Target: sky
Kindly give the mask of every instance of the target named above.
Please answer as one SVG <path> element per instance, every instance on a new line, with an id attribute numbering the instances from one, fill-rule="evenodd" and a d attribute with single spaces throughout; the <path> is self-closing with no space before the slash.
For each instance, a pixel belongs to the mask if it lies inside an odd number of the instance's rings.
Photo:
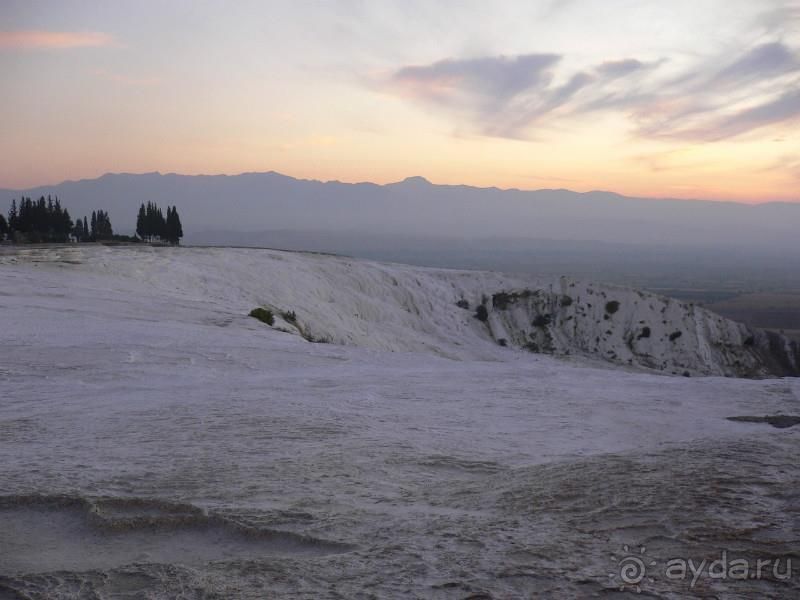
<path id="1" fill-rule="evenodd" d="M 419 174 L 434 182 L 527 189 L 609 190 L 633 196 L 739 200 L 745 202 L 800 201 L 800 0 L 685 0 L 397 1 L 155 1 L 3 0 L 0 6 L 0 188 L 23 188 L 117 172 L 234 173 L 273 170 L 300 178 L 388 183 Z"/>

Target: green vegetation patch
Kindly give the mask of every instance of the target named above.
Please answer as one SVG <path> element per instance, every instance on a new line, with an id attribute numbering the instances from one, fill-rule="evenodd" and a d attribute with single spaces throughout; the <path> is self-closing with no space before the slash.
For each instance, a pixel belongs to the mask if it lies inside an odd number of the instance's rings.
<path id="1" fill-rule="evenodd" d="M 274 316 L 271 310 L 259 307 L 252 310 L 249 314 L 249 316 L 255 318 L 264 323 L 271 326 L 274 324 Z"/>

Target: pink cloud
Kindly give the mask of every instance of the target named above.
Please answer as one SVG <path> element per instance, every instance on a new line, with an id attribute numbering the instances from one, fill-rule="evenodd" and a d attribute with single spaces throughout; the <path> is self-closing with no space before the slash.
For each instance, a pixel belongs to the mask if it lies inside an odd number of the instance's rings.
<path id="1" fill-rule="evenodd" d="M 114 43 L 114 39 L 111 35 L 100 32 L 60 32 L 28 30 L 30 31 L 0 31 L 0 49 L 66 49 L 86 47 L 95 47 L 108 46 Z"/>

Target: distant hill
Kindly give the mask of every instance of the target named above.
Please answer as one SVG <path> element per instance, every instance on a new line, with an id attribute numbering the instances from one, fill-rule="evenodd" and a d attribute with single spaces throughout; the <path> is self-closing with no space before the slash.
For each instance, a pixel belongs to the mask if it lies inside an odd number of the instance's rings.
<path id="1" fill-rule="evenodd" d="M 132 233 L 139 203 L 151 200 L 163 205 L 177 205 L 187 234 L 186 241 L 215 242 L 208 232 L 215 232 L 229 243 L 236 240 L 236 234 L 278 230 L 378 236 L 386 235 L 468 239 L 508 238 L 593 241 L 629 244 L 650 244 L 715 247 L 797 252 L 800 204 L 780 203 L 749 205 L 727 202 L 639 199 L 606 192 L 577 193 L 567 190 L 520 191 L 454 185 L 435 185 L 418 176 L 388 185 L 300 180 L 273 172 L 224 176 L 189 176 L 173 174 L 106 174 L 101 177 L 24 190 L 0 190 L 0 206 L 5 213 L 12 198 L 56 194 L 75 217 L 99 208 L 109 211 L 116 232 Z"/>

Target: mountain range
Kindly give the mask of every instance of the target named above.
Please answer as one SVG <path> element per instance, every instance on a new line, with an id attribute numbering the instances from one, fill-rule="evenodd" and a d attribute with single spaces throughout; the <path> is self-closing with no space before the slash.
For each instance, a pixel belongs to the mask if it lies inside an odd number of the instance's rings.
<path id="1" fill-rule="evenodd" d="M 273 172 L 234 175 L 116 174 L 22 190 L 0 190 L 0 202 L 6 205 L 19 196 L 57 195 L 75 217 L 100 209 L 108 211 L 117 232 L 132 233 L 139 204 L 148 201 L 178 206 L 189 242 L 210 232 L 247 233 L 276 230 L 418 236 L 458 239 L 514 238 L 564 240 L 587 240 L 615 243 L 740 247 L 796 251 L 800 203 L 770 203 L 751 205 L 729 202 L 631 198 L 603 191 L 579 193 L 563 189 L 547 189 L 532 191 L 433 184 L 421 177 L 411 177 L 397 183 L 386 184 L 326 182 L 298 179 Z"/>
<path id="2" fill-rule="evenodd" d="M 149 201 L 178 207 L 185 232 L 184 245 L 264 247 L 332 253 L 423 266 L 489 270 L 572 277 L 659 290 L 695 298 L 697 292 L 800 291 L 800 246 L 797 234 L 800 223 L 800 203 L 769 203 L 754 205 L 726 202 L 633 198 L 602 191 L 580 193 L 562 189 L 529 191 L 433 184 L 420 176 L 389 184 L 325 182 L 293 178 L 273 172 L 234 175 L 116 174 L 24 190 L 0 190 L 0 211 L 22 196 L 57 195 L 75 218 L 97 209 L 108 211 L 116 233 L 132 234 L 139 204 Z"/>

